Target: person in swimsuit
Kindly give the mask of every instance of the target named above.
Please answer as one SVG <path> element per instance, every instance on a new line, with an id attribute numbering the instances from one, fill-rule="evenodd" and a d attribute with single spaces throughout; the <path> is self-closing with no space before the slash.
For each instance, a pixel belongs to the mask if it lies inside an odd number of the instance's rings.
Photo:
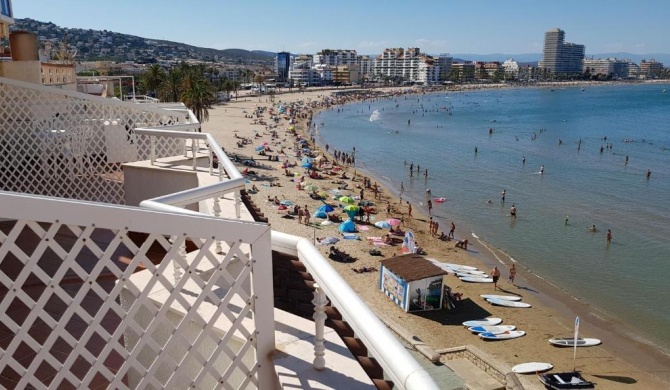
<path id="1" fill-rule="evenodd" d="M 491 278 L 492 277 L 494 285 L 494 289 L 497 289 L 497 283 L 500 277 L 500 271 L 497 266 L 493 268 L 490 274 Z"/>
<path id="2" fill-rule="evenodd" d="M 510 215 L 513 219 L 517 219 L 516 218 L 517 211 L 515 205 L 513 204 L 510 210 Z"/>

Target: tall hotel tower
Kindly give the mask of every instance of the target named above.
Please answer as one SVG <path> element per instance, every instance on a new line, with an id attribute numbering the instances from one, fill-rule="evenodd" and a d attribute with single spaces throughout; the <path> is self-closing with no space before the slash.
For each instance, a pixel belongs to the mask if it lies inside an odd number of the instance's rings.
<path id="1" fill-rule="evenodd" d="M 564 42 L 565 32 L 557 28 L 545 32 L 543 58 L 539 65 L 541 68 L 549 70 L 553 75 L 566 75 L 582 73 L 583 69 L 583 62 L 585 55 L 585 45 Z"/>

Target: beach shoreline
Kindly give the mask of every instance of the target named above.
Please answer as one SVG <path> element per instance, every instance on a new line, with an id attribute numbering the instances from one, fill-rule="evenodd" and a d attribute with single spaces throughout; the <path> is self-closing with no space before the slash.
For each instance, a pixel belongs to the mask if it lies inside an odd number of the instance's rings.
<path id="1" fill-rule="evenodd" d="M 667 384 L 651 379 L 647 374 L 669 382 L 670 356 L 624 333 L 620 334 L 610 331 L 619 328 L 609 319 L 602 319 L 597 313 L 593 314 L 588 306 L 576 300 L 557 287 L 521 267 L 519 271 L 520 284 L 539 293 L 532 293 L 523 289 L 524 299 L 535 307 L 526 312 L 516 309 L 509 311 L 482 304 L 478 294 L 493 292 L 490 285 L 464 284 L 451 275 L 446 278 L 447 284 L 469 297 L 468 308 L 515 320 L 518 327 L 529 332 L 526 337 L 506 343 L 485 343 L 475 337 L 464 341 L 469 333 L 461 327 L 458 319 L 468 313 L 453 313 L 430 312 L 407 314 L 391 303 L 377 288 L 377 274 L 373 272 L 362 275 L 351 272 L 352 267 L 378 267 L 378 259 L 366 253 L 373 247 L 364 241 L 343 240 L 336 245 L 360 259 L 354 264 L 333 263 L 334 267 L 363 298 L 374 305 L 373 310 L 387 312 L 435 349 L 452 347 L 470 343 L 478 346 L 509 365 L 532 360 L 551 359 L 557 369 L 572 369 L 572 355 L 548 346 L 545 340 L 551 336 L 569 336 L 573 315 L 581 315 L 583 334 L 600 337 L 604 342 L 604 346 L 579 351 L 577 365 L 587 375 L 615 375 L 632 378 L 647 388 L 666 388 Z M 252 97 L 243 102 L 232 101 L 210 111 L 210 121 L 203 124 L 204 131 L 212 133 L 228 153 L 238 153 L 254 156 L 253 147 L 268 139 L 259 125 L 253 125 L 246 115 L 257 106 L 272 106 L 268 97 Z M 310 238 L 317 236 L 317 228 L 302 225 L 278 215 L 275 206 L 264 201 L 266 196 L 299 199 L 313 210 L 318 203 L 306 197 L 304 191 L 296 191 L 289 177 L 282 177 L 283 170 L 278 167 L 272 170 L 263 170 L 263 179 L 251 182 L 262 187 L 254 199 L 275 229 Z M 476 266 L 486 271 L 496 263 L 495 255 L 488 258 L 481 253 L 485 249 L 480 245 L 473 243 L 479 254 L 454 248 L 454 241 L 443 242 L 427 234 L 427 215 L 420 213 L 419 205 L 414 205 L 414 218 L 407 222 L 405 218 L 406 204 L 404 199 L 403 204 L 393 216 L 400 216 L 415 233 L 418 240 L 430 257 Z M 344 168 L 351 176 L 356 170 L 358 181 L 348 181 L 353 186 L 360 185 L 363 173 L 381 186 L 384 199 L 390 200 L 397 206 L 398 194 L 383 181 L 356 167 Z M 274 100 L 285 102 L 303 100 L 317 101 L 333 91 L 308 91 L 274 96 Z M 287 124 L 283 119 L 276 129 L 285 147 L 292 145 L 284 134 Z M 252 147 L 234 148 L 239 136 L 252 139 Z M 307 131 L 306 117 L 294 124 L 299 131 Z M 385 258 L 399 252 L 399 248 L 382 248 Z M 336 229 L 319 229 L 319 235 L 337 235 Z M 260 185 L 267 181 L 278 182 L 282 187 Z M 608 383 L 607 388 L 626 387 L 621 383 Z M 502 285 L 513 293 L 518 292 L 503 282 Z M 297 160 L 289 153 L 281 159 Z M 270 163 L 259 159 L 262 163 L 279 166 L 282 162 Z M 321 154 L 326 154 L 322 145 L 318 145 Z M 326 255 L 328 248 L 319 247 Z M 314 108 L 309 115 L 314 115 L 318 108 Z M 377 215 L 383 219 L 385 212 Z M 383 199 L 378 204 L 386 205 Z M 503 270 L 503 281 L 507 270 Z"/>

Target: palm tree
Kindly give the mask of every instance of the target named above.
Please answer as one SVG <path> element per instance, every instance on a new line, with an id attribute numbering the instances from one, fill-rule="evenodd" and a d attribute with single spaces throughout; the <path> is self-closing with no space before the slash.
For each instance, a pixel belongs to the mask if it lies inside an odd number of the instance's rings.
<path id="1" fill-rule="evenodd" d="M 156 64 L 151 64 L 147 69 L 143 76 L 142 75 L 141 84 L 143 85 L 147 92 L 152 92 L 155 97 L 158 89 L 165 79 L 166 75 L 165 71 L 160 65 Z"/>
<path id="2" fill-rule="evenodd" d="M 161 101 L 178 102 L 182 92 L 183 82 L 184 73 L 180 67 L 175 67 L 168 71 L 164 80 L 160 85 L 157 90 L 158 96 Z"/>
<path id="3" fill-rule="evenodd" d="M 200 123 L 208 120 L 209 116 L 208 111 L 216 101 L 216 94 L 211 85 L 203 78 L 195 78 L 189 82 L 182 95 L 182 101 L 194 114 Z"/>
<path id="4" fill-rule="evenodd" d="M 205 79 L 205 73 L 206 67 L 197 65 L 191 66 L 186 65 L 183 69 L 183 74 L 181 86 L 181 92 L 179 96 L 180 100 L 194 113 L 199 122 L 207 121 L 209 116 L 208 111 L 217 100 L 215 88 Z"/>

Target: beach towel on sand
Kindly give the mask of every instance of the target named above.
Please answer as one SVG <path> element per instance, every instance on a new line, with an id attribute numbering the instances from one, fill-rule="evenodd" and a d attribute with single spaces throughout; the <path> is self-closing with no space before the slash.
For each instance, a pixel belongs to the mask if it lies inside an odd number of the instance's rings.
<path id="1" fill-rule="evenodd" d="M 349 240 L 360 240 L 360 238 L 358 235 L 350 233 L 343 233 L 343 238 Z"/>

